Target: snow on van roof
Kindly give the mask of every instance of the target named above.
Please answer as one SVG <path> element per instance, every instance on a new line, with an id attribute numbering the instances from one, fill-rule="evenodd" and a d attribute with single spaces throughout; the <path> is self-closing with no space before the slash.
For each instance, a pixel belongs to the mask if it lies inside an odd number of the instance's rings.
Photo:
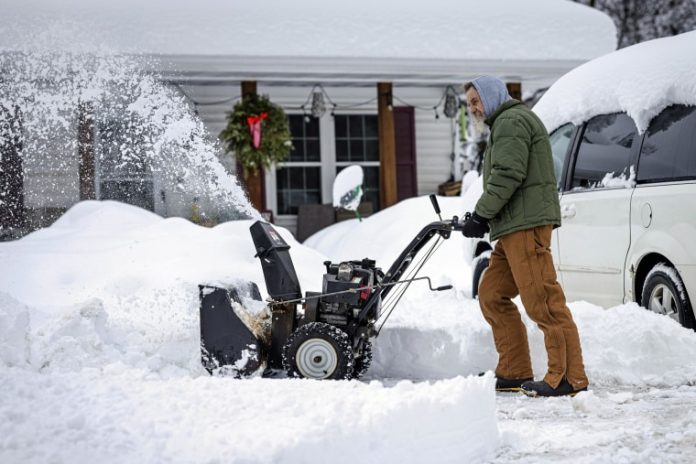
<path id="1" fill-rule="evenodd" d="M 587 60 L 614 50 L 616 46 L 616 30 L 610 18 L 601 12 L 570 1 L 548 0 L 428 0 L 353 0 L 349 2 L 328 2 L 317 0 L 268 0 L 253 3 L 240 0 L 197 0 L 118 0 L 10 0 L 9 5 L 5 2 L 0 20 L 0 50 L 24 50 L 35 45 L 52 50 L 89 51 L 176 55 L 290 56 L 305 57 L 364 57 L 519 60 Z"/>
<path id="2" fill-rule="evenodd" d="M 667 38 L 653 40 L 619 50 L 584 64 L 564 75 L 551 87 L 534 108 L 550 132 L 568 122 L 579 124 L 597 115 L 625 111 L 635 122 L 640 133 L 646 129 L 650 120 L 666 107 L 675 103 L 696 105 L 696 31 Z"/>

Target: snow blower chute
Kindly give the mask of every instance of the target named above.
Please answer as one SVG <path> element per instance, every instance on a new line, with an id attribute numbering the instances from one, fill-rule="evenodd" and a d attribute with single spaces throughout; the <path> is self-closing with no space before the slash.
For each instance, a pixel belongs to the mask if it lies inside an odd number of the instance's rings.
<path id="1" fill-rule="evenodd" d="M 200 286 L 200 312 L 202 363 L 209 372 L 245 377 L 261 371 L 285 370 L 289 376 L 319 379 L 343 379 L 358 378 L 368 369 L 371 359 L 371 339 L 377 336 L 410 284 L 425 279 L 433 292 L 451 289 L 451 285 L 433 288 L 429 277 L 416 277 L 419 271 L 452 231 L 461 231 L 462 223 L 457 216 L 443 222 L 435 194 L 430 199 L 440 220 L 426 225 L 408 245 L 385 274 L 372 259 L 334 263 L 326 260 L 321 292 L 308 292 L 303 296 L 289 252 L 289 246 L 269 223 L 258 221 L 249 228 L 262 266 L 269 298 L 264 306 L 266 317 L 251 316 L 244 306 L 253 303 L 263 305 L 258 288 L 254 282 L 228 289 L 204 285 Z M 304 311 L 298 311 L 299 304 Z"/>

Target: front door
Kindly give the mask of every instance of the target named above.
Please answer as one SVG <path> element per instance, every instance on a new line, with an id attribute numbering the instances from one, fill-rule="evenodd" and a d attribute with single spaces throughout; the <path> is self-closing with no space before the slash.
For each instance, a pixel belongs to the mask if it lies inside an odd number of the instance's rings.
<path id="1" fill-rule="evenodd" d="M 634 181 L 634 160 L 640 139 L 633 121 L 624 113 L 596 116 L 586 124 L 572 168 L 570 188 L 561 195 L 562 227 L 558 229 L 559 252 L 559 266 L 568 300 L 585 300 L 607 307 L 623 303 L 623 275 L 626 256 L 630 243 L 630 204 Z"/>

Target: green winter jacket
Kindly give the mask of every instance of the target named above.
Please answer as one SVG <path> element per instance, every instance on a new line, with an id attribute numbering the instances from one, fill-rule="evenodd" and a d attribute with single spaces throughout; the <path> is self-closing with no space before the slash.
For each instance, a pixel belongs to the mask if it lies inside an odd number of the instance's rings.
<path id="1" fill-rule="evenodd" d="M 549 136 L 543 124 L 535 114 L 518 100 L 507 100 L 486 121 L 491 130 L 488 146 L 484 154 L 483 175 L 483 193 L 474 209 L 479 216 L 489 219 L 491 241 L 509 233 L 548 224 L 560 226 L 561 222 L 559 201 Z"/>

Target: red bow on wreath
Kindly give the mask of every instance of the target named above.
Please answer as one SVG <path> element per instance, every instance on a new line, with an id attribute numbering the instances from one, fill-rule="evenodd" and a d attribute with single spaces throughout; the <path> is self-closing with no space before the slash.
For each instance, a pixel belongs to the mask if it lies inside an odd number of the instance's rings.
<path id="1" fill-rule="evenodd" d="M 268 117 L 268 113 L 264 112 L 257 116 L 251 116 L 247 117 L 247 122 L 249 126 L 250 135 L 252 140 L 252 147 L 255 149 L 259 149 L 261 142 L 261 121 Z"/>

